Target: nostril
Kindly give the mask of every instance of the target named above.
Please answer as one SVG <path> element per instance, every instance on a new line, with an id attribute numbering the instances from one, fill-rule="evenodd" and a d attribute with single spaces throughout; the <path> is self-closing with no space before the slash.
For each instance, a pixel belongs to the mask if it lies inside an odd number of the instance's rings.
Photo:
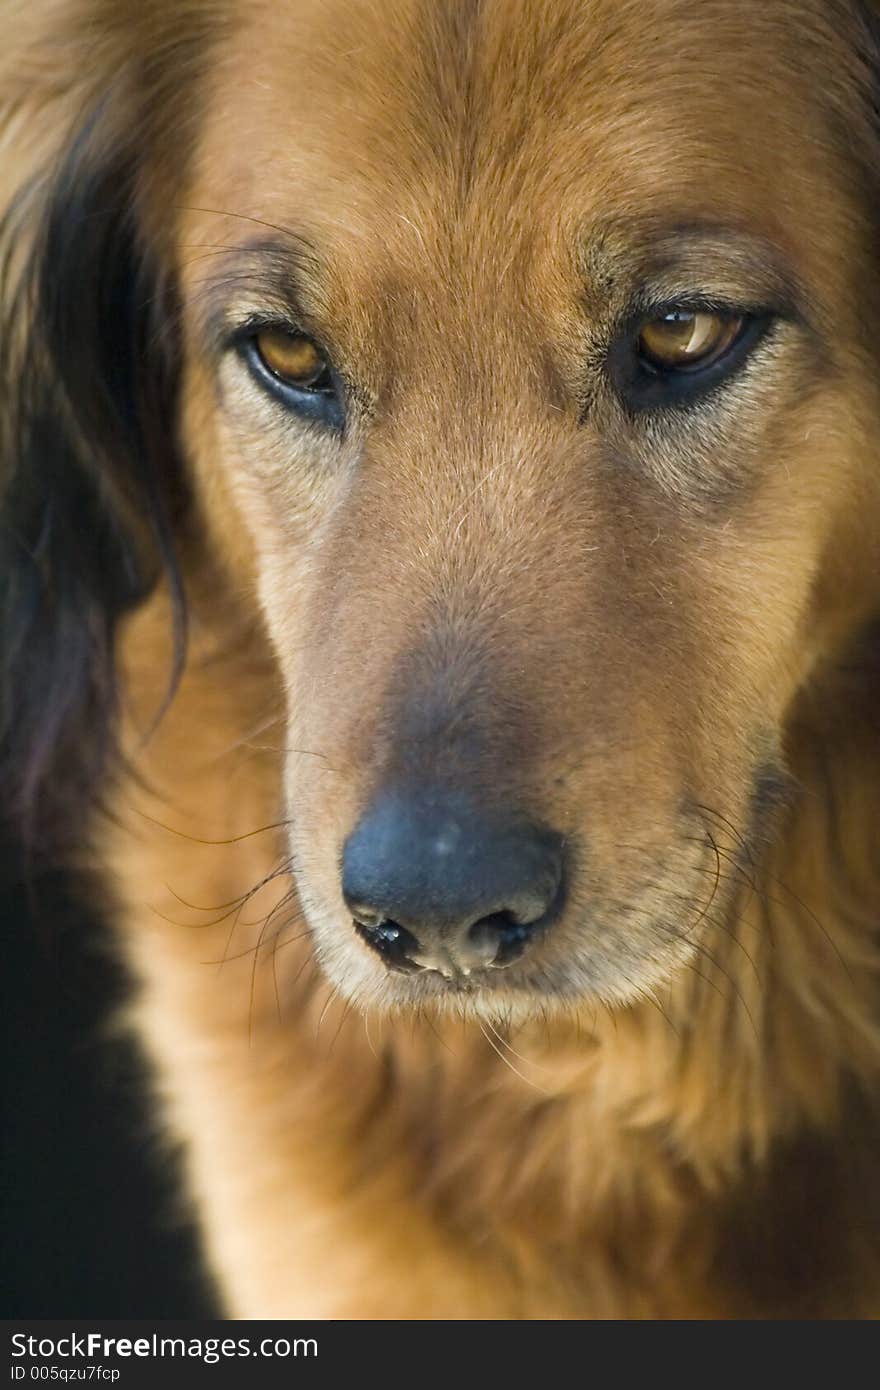
<path id="1" fill-rule="evenodd" d="M 475 923 L 468 932 L 468 946 L 484 966 L 501 967 L 511 964 L 522 955 L 532 934 L 532 925 L 519 921 L 508 912 L 499 912 L 482 919 Z"/>
<path id="2" fill-rule="evenodd" d="M 421 968 L 412 957 L 418 953 L 419 943 L 410 931 L 371 909 L 356 908 L 352 913 L 356 932 L 383 960 L 388 967 L 401 973 L 411 973 Z"/>

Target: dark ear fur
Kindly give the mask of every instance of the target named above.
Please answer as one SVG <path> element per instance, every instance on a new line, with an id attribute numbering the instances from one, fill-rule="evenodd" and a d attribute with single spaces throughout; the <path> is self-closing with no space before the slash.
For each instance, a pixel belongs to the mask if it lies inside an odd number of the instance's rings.
<path id="1" fill-rule="evenodd" d="M 0 424 L 0 589 L 2 593 L 0 749 L 4 812 L 14 831 L 39 848 L 81 841 L 84 810 L 109 767 L 118 702 L 113 640 L 120 620 L 147 595 L 163 569 L 170 580 L 178 614 L 178 651 L 182 651 L 183 607 L 172 537 L 182 489 L 173 448 L 177 362 L 171 286 L 138 227 L 138 159 L 126 139 L 108 135 L 110 112 L 102 109 L 83 125 L 58 164 L 46 195 L 24 194 L 4 221 L 0 376 L 6 417 Z"/>

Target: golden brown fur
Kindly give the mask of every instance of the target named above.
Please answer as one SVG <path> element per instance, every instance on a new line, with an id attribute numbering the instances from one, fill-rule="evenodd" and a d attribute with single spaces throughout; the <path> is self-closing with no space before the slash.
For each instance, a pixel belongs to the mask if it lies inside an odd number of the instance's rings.
<path id="1" fill-rule="evenodd" d="M 90 838 L 117 904 L 120 939 L 139 984 L 133 1018 L 154 1063 L 164 1123 L 181 1142 L 209 1259 L 232 1316 L 524 1318 L 874 1316 L 880 1311 L 880 1218 L 870 1166 L 878 1160 L 878 923 L 880 514 L 877 227 L 880 138 L 874 128 L 871 9 L 849 1 L 493 0 L 471 4 L 335 0 L 330 4 L 5 2 L 8 201 L 103 98 L 98 145 L 137 125 L 136 218 L 175 287 L 181 341 L 178 435 L 189 497 L 177 532 L 191 621 L 185 672 L 158 724 L 173 662 L 171 600 L 165 581 L 125 620 L 118 646 L 128 764 Z M 448 998 L 443 982 L 398 983 L 352 933 L 337 885 L 339 850 L 375 784 L 450 760 L 495 804 L 526 801 L 576 846 L 568 906 L 522 986 Z M 687 290 L 798 303 L 720 400 L 661 424 L 620 411 L 603 375 L 603 348 L 644 283 L 669 299 Z M 309 322 L 356 382 L 358 417 L 341 444 L 282 420 L 210 339 L 215 316 L 268 297 L 263 263 L 283 258 L 301 278 Z"/>

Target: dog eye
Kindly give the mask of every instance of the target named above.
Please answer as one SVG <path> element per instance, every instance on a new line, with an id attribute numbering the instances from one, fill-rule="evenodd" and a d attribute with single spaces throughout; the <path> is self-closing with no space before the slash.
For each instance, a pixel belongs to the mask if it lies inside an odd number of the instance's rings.
<path id="1" fill-rule="evenodd" d="M 771 310 L 746 311 L 671 303 L 657 308 L 651 316 L 626 323 L 611 343 L 606 364 L 610 380 L 625 407 L 634 414 L 653 410 L 684 409 L 731 378 L 742 367 L 765 334 L 772 331 L 776 316 Z"/>
<path id="2" fill-rule="evenodd" d="M 294 334 L 278 328 L 267 328 L 255 334 L 255 346 L 264 366 L 285 384 L 302 390 L 317 391 L 330 384 L 328 365 L 313 342 L 305 336 Z"/>
<path id="3" fill-rule="evenodd" d="M 642 363 L 650 369 L 662 372 L 691 372 L 707 366 L 719 360 L 740 336 L 746 320 L 741 316 L 683 309 L 673 309 L 663 315 L 643 324 L 638 336 L 638 353 Z"/>
<path id="4" fill-rule="evenodd" d="M 290 409 L 303 416 L 339 428 L 343 422 L 343 410 L 334 373 L 329 362 L 312 339 L 281 326 L 267 326 L 259 329 L 239 342 L 245 360 L 257 382 Z"/>

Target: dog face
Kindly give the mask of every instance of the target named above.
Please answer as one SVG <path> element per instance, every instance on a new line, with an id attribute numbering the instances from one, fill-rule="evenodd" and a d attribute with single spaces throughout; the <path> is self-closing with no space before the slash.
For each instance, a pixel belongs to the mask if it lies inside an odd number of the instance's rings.
<path id="1" fill-rule="evenodd" d="M 877 411 L 863 325 L 870 225 L 839 143 L 831 74 L 847 62 L 830 9 L 742 4 L 691 12 L 678 4 L 560 3 L 400 8 L 390 33 L 371 4 L 330 5 L 314 16 L 257 13 L 230 42 L 229 62 L 254 80 L 233 86 L 221 76 L 209 100 L 180 236 L 188 319 L 189 449 L 222 546 L 242 528 L 287 695 L 290 751 L 285 778 L 296 879 L 326 968 L 344 990 L 374 1002 L 447 998 L 508 1008 L 525 999 L 627 998 L 667 976 L 718 918 L 783 773 L 786 716 L 796 692 L 855 616 L 862 596 L 829 557 L 858 550 L 857 499 L 867 465 L 864 428 Z M 182 248 L 223 247 L 207 260 Z"/>
<path id="2" fill-rule="evenodd" d="M 587 998 L 628 1001 L 671 975 L 719 921 L 785 782 L 791 705 L 813 671 L 872 610 L 869 552 L 877 515 L 874 224 L 866 174 L 874 155 L 863 17 L 851 4 L 589 0 L 497 0 L 470 6 L 335 0 L 319 7 L 244 5 L 216 41 L 192 107 L 197 132 L 168 247 L 183 322 L 179 375 L 182 448 L 202 523 L 237 588 L 256 592 L 285 688 L 288 728 L 284 782 L 295 880 L 325 969 L 346 994 L 370 1005 L 443 1004 L 490 1013 L 543 1011 Z"/>

